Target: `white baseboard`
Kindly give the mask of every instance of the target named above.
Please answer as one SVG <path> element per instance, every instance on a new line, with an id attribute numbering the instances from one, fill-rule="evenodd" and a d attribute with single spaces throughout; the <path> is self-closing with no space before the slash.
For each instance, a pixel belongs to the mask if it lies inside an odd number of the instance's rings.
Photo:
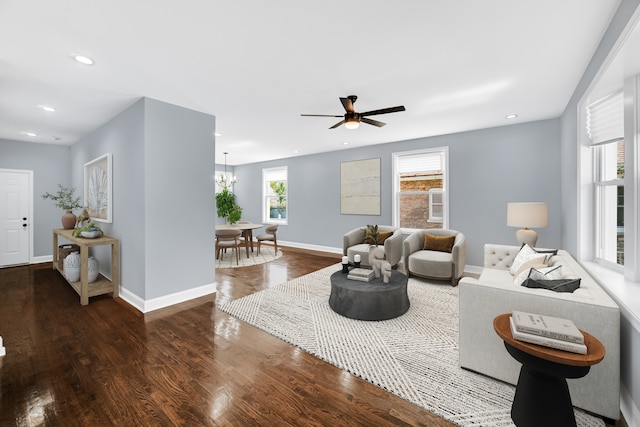
<path id="1" fill-rule="evenodd" d="M 331 253 L 342 254 L 342 248 L 339 248 L 323 246 L 310 244 L 294 242 L 286 241 L 278 241 L 279 245 L 297 248 L 304 249 L 312 250 Z"/>
<path id="2" fill-rule="evenodd" d="M 124 287 L 121 287 L 120 292 L 120 297 L 125 301 L 143 313 L 145 313 L 174 305 L 204 296 L 216 293 L 216 284 L 214 283 L 159 297 L 148 300 L 144 300 Z"/>
<path id="3" fill-rule="evenodd" d="M 34 257 L 30 260 L 30 264 L 37 264 L 41 263 L 52 262 L 53 258 L 52 255 L 47 255 L 49 256 L 44 256 Z"/>
<path id="4" fill-rule="evenodd" d="M 640 412 L 638 408 L 635 404 L 625 387 L 621 385 L 621 411 L 625 421 L 629 427 L 640 427 Z"/>

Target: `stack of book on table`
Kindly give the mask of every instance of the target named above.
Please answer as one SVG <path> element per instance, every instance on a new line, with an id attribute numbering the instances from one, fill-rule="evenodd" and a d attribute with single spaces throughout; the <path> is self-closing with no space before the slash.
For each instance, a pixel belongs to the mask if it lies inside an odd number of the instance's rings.
<path id="1" fill-rule="evenodd" d="M 368 282 L 372 279 L 374 275 L 373 271 L 369 269 L 359 268 L 355 268 L 350 270 L 347 278 L 353 280 Z"/>
<path id="2" fill-rule="evenodd" d="M 571 320 L 513 310 L 510 320 L 510 325 L 513 338 L 517 340 L 570 352 L 582 354 L 587 354 L 587 348 L 584 342 L 584 336 Z"/>

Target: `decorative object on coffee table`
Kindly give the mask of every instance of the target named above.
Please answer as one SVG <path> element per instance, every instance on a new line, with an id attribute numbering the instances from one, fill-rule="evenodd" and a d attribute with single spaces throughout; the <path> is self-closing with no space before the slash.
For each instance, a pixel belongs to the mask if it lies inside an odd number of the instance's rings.
<path id="1" fill-rule="evenodd" d="M 514 339 L 511 332 L 510 321 L 511 313 L 498 315 L 493 322 L 494 330 L 503 339 L 506 350 L 522 365 L 511 412 L 512 419 L 518 427 L 566 427 L 577 426 L 566 378 L 580 378 L 586 376 L 592 366 L 602 361 L 605 355 L 605 348 L 596 338 L 582 330 L 588 351 L 585 355 L 558 350 L 548 347 L 531 344 Z"/>
<path id="2" fill-rule="evenodd" d="M 349 272 L 349 267 L 348 269 L 349 263 L 348 258 L 347 256 L 343 256 L 342 259 L 342 273 L 344 274 L 348 274 Z"/>

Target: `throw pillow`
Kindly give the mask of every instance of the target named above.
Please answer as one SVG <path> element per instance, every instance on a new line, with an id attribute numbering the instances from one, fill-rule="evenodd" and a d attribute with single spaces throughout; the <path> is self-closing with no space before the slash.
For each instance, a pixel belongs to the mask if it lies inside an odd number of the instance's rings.
<path id="1" fill-rule="evenodd" d="M 374 245 L 377 243 L 373 237 L 374 231 L 374 226 L 370 225 L 368 225 L 365 231 L 365 237 L 363 243 L 368 243 L 366 244 Z"/>
<path id="2" fill-rule="evenodd" d="M 516 276 L 514 280 L 514 284 L 518 285 L 522 285 L 527 279 L 532 278 L 541 280 L 556 279 L 561 279 L 561 272 L 560 265 L 548 267 L 542 266 L 540 267 L 533 267 L 525 268 Z"/>
<path id="3" fill-rule="evenodd" d="M 515 276 L 514 283 L 520 284 L 528 277 L 530 268 L 542 269 L 548 267 L 547 263 L 547 257 L 544 255 L 539 255 L 538 257 L 534 257 L 527 261 L 521 264 L 519 268 L 516 272 L 514 276 Z M 522 276 L 523 272 L 525 274 Z"/>
<path id="4" fill-rule="evenodd" d="M 536 280 L 529 278 L 522 283 L 522 286 L 533 288 L 539 288 L 551 290 L 557 292 L 566 292 L 571 293 L 580 287 L 581 279 L 562 279 L 540 280 Z"/>
<path id="5" fill-rule="evenodd" d="M 392 231 L 384 232 L 380 231 L 378 237 L 378 244 L 383 244 L 385 241 L 387 239 L 393 235 L 393 233 Z"/>
<path id="6" fill-rule="evenodd" d="M 428 233 L 424 233 L 424 242 L 423 249 L 428 250 L 446 252 L 451 252 L 455 241 L 456 236 L 438 236 Z"/>
<path id="7" fill-rule="evenodd" d="M 531 269 L 530 273 L 528 278 L 536 280 L 554 280 L 562 278 L 561 265 L 557 265 L 555 266 L 549 267 L 538 270 L 539 269 Z"/>
<path id="8" fill-rule="evenodd" d="M 529 260 L 540 256 L 536 251 L 527 244 L 524 244 L 516 256 L 510 268 L 510 273 L 515 276 L 517 271 L 518 271 L 523 263 L 529 261 Z"/>

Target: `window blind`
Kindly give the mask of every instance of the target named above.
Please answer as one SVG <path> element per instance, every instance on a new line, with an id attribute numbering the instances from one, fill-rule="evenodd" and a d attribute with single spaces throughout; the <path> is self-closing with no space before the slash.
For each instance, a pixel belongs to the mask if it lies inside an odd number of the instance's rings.
<path id="1" fill-rule="evenodd" d="M 264 169 L 264 176 L 265 182 L 278 181 L 287 181 L 287 168 L 275 168 L 273 169 Z"/>
<path id="2" fill-rule="evenodd" d="M 587 132 L 591 141 L 591 145 L 597 145 L 619 141 L 624 139 L 624 100 L 622 92 L 618 92 L 601 99 L 591 104 L 587 108 Z"/>
<path id="3" fill-rule="evenodd" d="M 439 171 L 443 170 L 441 153 L 425 153 L 413 155 L 405 155 L 398 157 L 397 171 L 399 174 L 417 172 L 424 172 Z"/>

